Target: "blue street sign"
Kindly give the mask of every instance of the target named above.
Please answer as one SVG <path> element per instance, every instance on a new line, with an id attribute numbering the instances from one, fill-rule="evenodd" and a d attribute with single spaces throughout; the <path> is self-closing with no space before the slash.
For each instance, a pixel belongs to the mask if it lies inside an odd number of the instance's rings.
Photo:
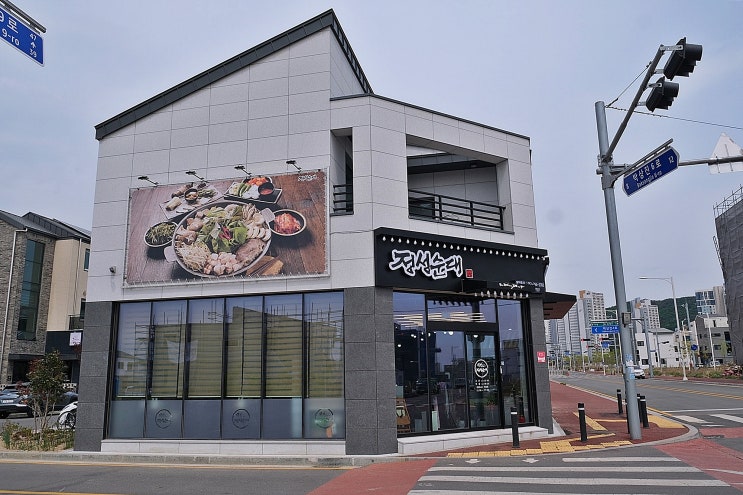
<path id="1" fill-rule="evenodd" d="M 623 189 L 628 196 L 645 187 L 661 177 L 677 169 L 679 159 L 679 155 L 677 151 L 670 146 L 666 151 L 655 157 L 636 169 L 630 174 L 625 176 L 623 181 L 624 185 Z"/>
<path id="2" fill-rule="evenodd" d="M 17 18 L 5 10 L 0 7 L 0 37 L 12 46 L 43 66 L 43 40 L 41 36 L 23 23 Z"/>
<path id="3" fill-rule="evenodd" d="M 619 327 L 618 323 L 602 322 L 592 322 L 591 331 L 592 334 L 604 334 L 602 333 L 610 334 L 614 334 L 619 333 Z"/>
<path id="4" fill-rule="evenodd" d="M 691 346 L 691 350 L 695 351 L 698 350 L 698 346 L 696 344 L 692 344 Z"/>

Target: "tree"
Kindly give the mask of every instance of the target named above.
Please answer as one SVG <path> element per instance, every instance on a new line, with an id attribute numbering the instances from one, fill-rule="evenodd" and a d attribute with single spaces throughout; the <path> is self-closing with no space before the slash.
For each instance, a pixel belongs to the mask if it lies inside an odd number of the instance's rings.
<path id="1" fill-rule="evenodd" d="M 29 400 L 35 419 L 35 430 L 43 432 L 49 428 L 50 413 L 53 409 L 54 403 L 58 401 L 65 392 L 63 385 L 66 373 L 66 367 L 57 349 L 41 358 L 31 362 L 29 376 L 31 394 Z"/>

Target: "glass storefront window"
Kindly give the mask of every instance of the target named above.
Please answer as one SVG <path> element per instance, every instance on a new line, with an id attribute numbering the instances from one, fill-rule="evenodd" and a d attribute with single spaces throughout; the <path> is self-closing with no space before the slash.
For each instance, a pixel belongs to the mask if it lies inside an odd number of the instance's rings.
<path id="1" fill-rule="evenodd" d="M 343 398 L 343 300 L 341 295 L 337 293 L 321 293 L 319 294 L 308 294 L 305 298 L 304 320 L 307 326 L 308 344 L 307 374 L 308 378 L 308 397 L 330 397 Z"/>
<path id="2" fill-rule="evenodd" d="M 263 310 L 263 297 L 257 297 L 231 298 L 227 299 L 227 309 L 226 313 L 227 327 L 226 362 L 226 396 L 234 398 L 255 397 L 260 397 L 261 393 L 262 346 Z"/>
<path id="3" fill-rule="evenodd" d="M 148 369 L 148 357 L 150 333 L 151 303 L 130 303 L 121 306 L 118 319 L 118 335 L 113 374 L 112 399 L 109 412 L 109 435 L 118 438 L 141 438 L 144 433 L 144 416 Z"/>
<path id="4" fill-rule="evenodd" d="M 220 404 L 216 400 L 221 399 L 222 377 L 223 326 L 224 316 L 224 298 L 192 300 L 188 304 L 188 324 L 187 328 L 188 340 L 186 361 L 187 365 L 187 399 L 183 404 L 183 438 L 202 439 L 216 439 L 220 437 L 220 417 L 215 412 Z"/>
<path id="5" fill-rule="evenodd" d="M 224 299 L 214 299 L 196 300 L 189 302 L 188 309 L 189 336 L 188 349 L 188 398 L 217 398 L 221 397 L 223 335 Z"/>
<path id="6" fill-rule="evenodd" d="M 323 293 L 126 303 L 119 306 L 116 357 L 112 381 L 108 438 L 275 439 L 306 438 L 345 438 L 343 292 Z"/>
<path id="7" fill-rule="evenodd" d="M 151 387 L 151 397 L 156 398 L 182 398 L 183 394 L 185 354 L 185 345 L 186 301 L 165 301 L 153 303 L 153 318 L 154 348 L 152 360 Z"/>
<path id="8" fill-rule="evenodd" d="M 302 397 L 302 364 L 303 360 L 302 315 L 302 295 L 292 295 L 266 296 L 265 301 L 266 335 L 265 392 L 266 397 Z"/>
<path id="9" fill-rule="evenodd" d="M 123 304 L 119 313 L 117 347 L 113 373 L 114 377 L 112 395 L 114 399 L 127 398 L 144 398 L 146 394 L 150 320 L 150 303 Z"/>
<path id="10" fill-rule="evenodd" d="M 526 347 L 522 317 L 522 302 L 516 301 L 458 296 L 429 295 L 395 292 L 393 298 L 397 395 L 396 415 L 399 434 L 418 433 L 479 428 L 503 428 L 510 420 L 510 407 L 514 405 L 519 408 L 521 422 L 533 422 L 530 410 L 528 368 L 524 351 Z"/>
<path id="11" fill-rule="evenodd" d="M 501 362 L 504 403 L 508 423 L 510 426 L 510 407 L 517 407 L 519 422 L 533 422 L 532 418 L 528 390 L 527 358 L 525 351 L 524 329 L 522 319 L 522 306 L 520 301 L 498 300 L 498 306 Z"/>
<path id="12" fill-rule="evenodd" d="M 472 323 L 496 323 L 496 307 L 494 299 L 481 299 L 467 298 L 456 296 L 437 296 L 427 300 L 427 308 L 428 312 L 427 317 L 428 321 L 445 322 Z"/>
<path id="13" fill-rule="evenodd" d="M 304 404 L 304 438 L 345 438 L 343 347 L 343 299 L 341 293 L 306 294 L 304 304 L 304 316 L 308 343 L 307 347 L 306 374 L 308 378 L 307 398 Z"/>
<path id="14" fill-rule="evenodd" d="M 459 429 L 465 428 L 467 421 L 467 386 L 466 365 L 464 343 L 464 333 L 457 331 L 434 331 L 429 338 L 430 346 L 434 351 L 435 384 L 433 390 L 429 390 L 432 404 L 432 431 Z"/>
<path id="15" fill-rule="evenodd" d="M 497 359 L 495 343 L 495 338 L 494 334 L 470 333 L 466 336 L 468 380 L 471 382 L 469 403 L 470 425 L 472 428 L 494 426 L 501 426 L 500 403 L 501 399 L 497 377 Z"/>
<path id="16" fill-rule="evenodd" d="M 396 408 L 398 433 L 416 433 L 429 431 L 430 411 L 428 397 L 428 381 L 425 322 L 425 300 L 424 295 L 395 292 L 393 298 L 395 345 L 395 367 L 397 395 L 397 404 Z"/>

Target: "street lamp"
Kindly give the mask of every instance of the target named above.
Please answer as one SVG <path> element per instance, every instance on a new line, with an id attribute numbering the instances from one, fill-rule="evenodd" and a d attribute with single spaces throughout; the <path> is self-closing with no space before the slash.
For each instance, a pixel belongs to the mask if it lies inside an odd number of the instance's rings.
<path id="1" fill-rule="evenodd" d="M 647 280 L 663 280 L 667 282 L 671 285 L 675 313 L 676 323 L 676 331 L 679 332 L 681 331 L 681 327 L 679 322 L 679 318 L 674 284 L 673 277 L 650 277 L 642 276 L 638 279 Z M 685 359 L 683 351 L 682 353 L 681 351 L 683 376 L 682 380 L 688 380 L 686 373 L 686 368 L 684 360 Z M 684 337 L 684 350 L 686 343 Z"/>

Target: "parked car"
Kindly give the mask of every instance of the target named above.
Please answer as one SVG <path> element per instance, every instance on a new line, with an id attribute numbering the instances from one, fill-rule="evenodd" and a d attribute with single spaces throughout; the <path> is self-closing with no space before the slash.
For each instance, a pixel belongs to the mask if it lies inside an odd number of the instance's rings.
<path id="1" fill-rule="evenodd" d="M 30 386 L 30 382 L 20 382 L 4 385 L 0 394 L 11 393 L 17 393 L 19 390 L 24 391 L 28 390 L 29 386 Z"/>
<path id="2" fill-rule="evenodd" d="M 1 394 L 0 397 L 0 419 L 5 419 L 11 414 L 21 413 L 25 414 L 29 417 L 33 417 L 33 412 L 28 403 L 28 395 L 22 395 L 13 391 Z"/>
<path id="3" fill-rule="evenodd" d="M 434 378 L 428 379 L 422 378 L 417 380 L 415 385 L 415 389 L 418 394 L 423 394 L 427 393 L 429 389 L 432 394 L 438 394 L 440 389 L 438 382 Z"/>
<path id="4" fill-rule="evenodd" d="M 645 377 L 645 373 L 644 369 L 640 366 L 638 365 L 634 365 L 631 370 L 634 375 L 635 379 L 644 379 Z"/>
<path id="5" fill-rule="evenodd" d="M 73 402 L 78 402 L 78 395 L 76 392 L 68 391 L 63 394 L 60 398 L 53 406 L 53 411 L 60 411 Z"/>

